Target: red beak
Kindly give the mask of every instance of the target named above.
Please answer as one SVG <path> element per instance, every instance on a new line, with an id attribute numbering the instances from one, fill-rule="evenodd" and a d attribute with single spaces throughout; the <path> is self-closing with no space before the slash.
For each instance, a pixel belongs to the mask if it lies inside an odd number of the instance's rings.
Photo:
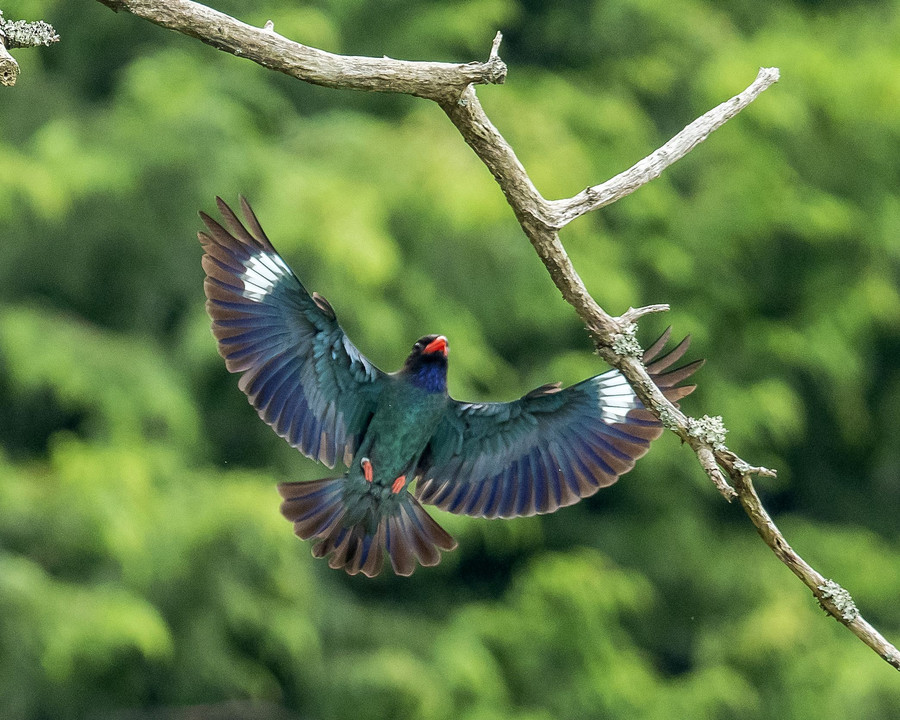
<path id="1" fill-rule="evenodd" d="M 447 339 L 443 336 L 439 336 L 431 341 L 424 349 L 424 354 L 430 354 L 440 352 L 446 357 L 448 354 L 448 344 Z"/>

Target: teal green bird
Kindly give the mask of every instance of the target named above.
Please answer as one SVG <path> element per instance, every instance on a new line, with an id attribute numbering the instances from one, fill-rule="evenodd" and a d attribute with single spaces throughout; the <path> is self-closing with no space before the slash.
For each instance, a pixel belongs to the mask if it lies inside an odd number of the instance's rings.
<path id="1" fill-rule="evenodd" d="M 554 512 L 613 483 L 643 455 L 663 428 L 638 400 L 623 376 L 614 369 L 562 390 L 559 383 L 543 385 L 514 402 L 470 403 L 455 401 L 447 392 L 448 341 L 443 335 L 427 335 L 416 342 L 401 369 L 387 374 L 368 361 L 341 329 L 332 306 L 318 293 L 309 294 L 269 241 L 244 197 L 239 200 L 247 227 L 220 198 L 216 201 L 228 229 L 201 211 L 208 232 L 198 233 L 204 249 L 205 293 L 214 336 L 229 371 L 241 374 L 239 385 L 263 420 L 300 452 L 332 468 L 340 461 L 349 468 L 341 477 L 280 484 L 281 510 L 301 539 L 315 539 L 314 556 L 330 556 L 329 566 L 373 577 L 381 571 L 386 550 L 395 574 L 410 575 L 417 565 L 434 566 L 457 542 L 421 507 L 423 502 L 453 513 L 489 518 L 509 518 Z M 666 397 L 674 402 L 693 391 L 694 385 L 679 385 L 700 367 L 702 360 L 669 371 L 688 349 L 689 336 L 665 356 L 656 358 L 668 342 L 668 329 L 644 355 L 645 366 Z"/>

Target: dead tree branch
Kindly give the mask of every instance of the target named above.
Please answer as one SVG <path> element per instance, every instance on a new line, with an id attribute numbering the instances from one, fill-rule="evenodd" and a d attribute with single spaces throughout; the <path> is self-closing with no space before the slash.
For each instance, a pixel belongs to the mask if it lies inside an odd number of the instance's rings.
<path id="1" fill-rule="evenodd" d="M 660 175 L 664 169 L 684 156 L 726 122 L 736 115 L 779 79 L 778 68 L 761 68 L 755 81 L 742 92 L 709 111 L 691 123 L 661 147 L 627 170 L 617 175 L 604 183 L 587 188 L 570 199 L 551 202 L 554 226 L 561 228 L 579 216 L 607 205 L 627 195 Z"/>
<path id="2" fill-rule="evenodd" d="M 0 10 L 0 84 L 7 86 L 15 85 L 19 72 L 19 65 L 9 52 L 10 49 L 39 46 L 46 46 L 58 41 L 59 38 L 52 26 L 42 21 L 31 22 L 19 21 L 7 21 Z"/>
<path id="3" fill-rule="evenodd" d="M 250 26 L 222 13 L 190 0 L 98 0 L 115 11 L 124 10 L 158 25 L 196 38 L 216 48 L 310 83 L 332 88 L 401 93 L 436 100 L 459 94 L 470 84 L 502 83 L 506 75 L 506 66 L 494 52 L 488 61 L 463 64 L 406 61 L 387 58 L 374 58 L 337 55 L 292 41 L 278 34 L 270 22 L 262 28 Z"/>
<path id="4" fill-rule="evenodd" d="M 653 179 L 734 116 L 779 79 L 777 68 L 762 68 L 754 82 L 742 92 L 703 115 L 653 153 L 605 183 L 590 187 L 571 198 L 548 201 L 538 192 L 515 153 L 484 112 L 475 91 L 475 84 L 503 83 L 507 68 L 499 57 L 500 33 L 496 35 L 487 61 L 461 64 L 419 62 L 335 55 L 288 40 L 275 32 L 270 22 L 257 29 L 190 0 L 98 0 L 114 10 L 126 10 L 156 24 L 191 36 L 215 47 L 308 82 L 333 88 L 403 93 L 433 100 L 442 108 L 461 135 L 494 176 L 526 234 L 566 301 L 572 305 L 590 332 L 600 356 L 623 373 L 645 406 L 694 450 L 703 469 L 726 499 L 737 497 L 762 538 L 780 560 L 803 581 L 828 613 L 845 625 L 892 666 L 900 670 L 900 652 L 861 617 L 848 592 L 816 571 L 790 547 L 763 507 L 751 483 L 751 475 L 774 476 L 774 471 L 750 465 L 727 448 L 721 417 L 690 418 L 665 399 L 641 363 L 642 350 L 635 337 L 635 320 L 644 314 L 669 309 L 664 304 L 632 309 L 617 317 L 607 314 L 592 298 L 577 273 L 559 239 L 558 231 L 577 217 L 618 200 Z"/>

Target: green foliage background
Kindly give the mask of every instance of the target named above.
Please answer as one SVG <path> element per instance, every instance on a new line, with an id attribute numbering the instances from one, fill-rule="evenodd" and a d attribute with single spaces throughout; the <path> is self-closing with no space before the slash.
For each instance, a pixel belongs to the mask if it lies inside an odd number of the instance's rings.
<path id="1" fill-rule="evenodd" d="M 244 192 L 300 278 L 330 299 L 351 337 L 378 364 L 392 370 L 418 335 L 440 331 L 452 339 L 451 393 L 463 399 L 510 399 L 546 381 L 573 382 L 602 370 L 574 313 L 561 300 L 491 179 L 436 106 L 410 98 L 332 91 L 301 84 L 88 0 L 8 0 L 2 7 L 8 19 L 46 19 L 63 37 L 54 48 L 17 52 L 23 70 L 17 87 L 0 91 L 0 716 L 13 719 L 210 717 L 507 720 L 606 718 L 899 718 L 898 674 L 817 608 L 809 594 L 765 548 L 738 507 L 723 504 L 686 450 L 668 436 L 618 485 L 552 516 L 500 523 L 441 516 L 461 548 L 410 579 L 345 577 L 313 559 L 279 515 L 275 482 L 324 476 L 261 423 L 216 354 L 203 307 L 197 210 Z M 562 237 L 596 300 L 612 312 L 653 302 L 671 302 L 673 312 L 641 323 L 645 345 L 668 323 L 695 338 L 691 356 L 709 358 L 687 412 L 724 415 L 733 448 L 753 462 L 779 468 L 779 479 L 759 482 L 765 501 L 801 555 L 852 591 L 863 613 L 895 643 L 900 637 L 900 191 L 900 2 L 651 0 L 407 2 L 219 0 L 218 9 L 335 53 L 456 61 L 486 57 L 495 29 L 503 29 L 507 85 L 479 88 L 480 98 L 547 197 L 568 196 L 631 165 L 701 113 L 749 84 L 760 65 L 781 67 L 781 82 L 664 176 L 628 198 L 567 228 Z"/>

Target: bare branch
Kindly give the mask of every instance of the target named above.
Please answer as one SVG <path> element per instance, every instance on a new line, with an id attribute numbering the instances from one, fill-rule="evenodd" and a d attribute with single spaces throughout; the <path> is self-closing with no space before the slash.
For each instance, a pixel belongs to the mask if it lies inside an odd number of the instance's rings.
<path id="1" fill-rule="evenodd" d="M 828 580 L 812 567 L 791 547 L 764 508 L 747 473 L 739 473 L 733 476 L 741 503 L 762 538 L 779 558 L 812 592 L 824 610 L 830 615 L 843 624 L 894 668 L 900 670 L 900 652 L 861 616 L 849 593 L 832 580 Z"/>
<path id="2" fill-rule="evenodd" d="M 702 468 L 727 500 L 736 496 L 767 546 L 809 587 L 823 608 L 896 668 L 900 670 L 900 653 L 861 617 L 848 592 L 813 569 L 789 545 L 762 506 L 750 480 L 750 475 L 774 476 L 774 470 L 752 466 L 726 447 L 721 418 L 689 418 L 667 400 L 652 380 L 640 360 L 642 352 L 636 338 L 634 321 L 648 313 L 667 310 L 666 304 L 630 309 L 618 318 L 608 314 L 592 299 L 559 240 L 558 230 L 581 215 L 613 202 L 654 179 L 778 80 L 777 68 L 763 68 L 749 88 L 698 118 L 660 148 L 621 174 L 566 200 L 546 201 L 535 187 L 515 153 L 484 112 L 473 85 L 504 82 L 507 68 L 499 58 L 500 34 L 495 35 L 487 62 L 462 64 L 412 62 L 389 59 L 340 56 L 305 46 L 278 35 L 269 21 L 263 29 L 252 27 L 190 0 L 98 0 L 115 10 L 125 9 L 156 24 L 198 38 L 207 44 L 311 83 L 335 88 L 404 93 L 435 100 L 497 181 L 521 225 L 564 299 L 574 307 L 594 340 L 599 356 L 622 372 L 645 407 L 693 449 Z"/>
<path id="3" fill-rule="evenodd" d="M 554 228 L 561 228 L 579 216 L 619 200 L 660 175 L 670 165 L 683 157 L 712 133 L 742 110 L 779 79 L 779 68 L 761 68 L 754 82 L 742 92 L 709 111 L 691 123 L 662 146 L 627 170 L 601 184 L 590 187 L 568 200 L 552 201 L 549 222 Z"/>
<path id="4" fill-rule="evenodd" d="M 161 26 L 196 38 L 216 48 L 310 83 L 327 87 L 408 94 L 435 100 L 456 99 L 469 84 L 502 83 L 506 75 L 506 65 L 493 53 L 488 61 L 459 64 L 395 60 L 387 57 L 375 58 L 337 55 L 289 40 L 278 34 L 270 22 L 263 28 L 254 27 L 191 0 L 99 0 L 115 11 L 125 10 Z"/>
<path id="5" fill-rule="evenodd" d="M 491 60 L 499 59 L 499 47 L 501 43 L 502 39 L 502 33 L 498 30 L 493 41 L 489 58 Z"/>
<path id="6" fill-rule="evenodd" d="M 700 444 L 694 449 L 702 468 L 720 493 L 729 502 L 739 494 L 729 485 L 721 471 L 717 466 L 714 453 L 704 444 Z"/>
<path id="7" fill-rule="evenodd" d="M 670 306 L 667 304 L 655 304 L 638 308 L 630 308 L 618 318 L 620 323 L 635 323 L 640 318 L 647 314 L 670 311 Z"/>

